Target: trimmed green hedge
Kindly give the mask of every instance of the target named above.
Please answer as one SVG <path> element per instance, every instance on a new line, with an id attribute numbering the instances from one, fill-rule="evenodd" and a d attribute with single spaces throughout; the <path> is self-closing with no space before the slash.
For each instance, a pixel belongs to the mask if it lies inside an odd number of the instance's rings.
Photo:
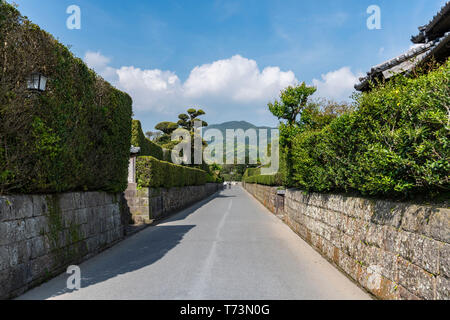
<path id="1" fill-rule="evenodd" d="M 126 189 L 131 131 L 132 100 L 128 95 L 114 88 L 86 66 L 81 59 L 74 57 L 69 50 L 50 35 L 31 22 L 12 6 L 2 1 L 0 5 L 0 193 L 46 193 L 85 190 L 102 190 L 116 192 Z M 27 89 L 26 79 L 33 72 L 40 72 L 48 77 L 47 90 L 41 93 L 31 92 Z"/>
<path id="2" fill-rule="evenodd" d="M 140 156 L 152 156 L 160 160 L 169 160 L 170 153 L 165 153 L 161 147 L 155 143 L 146 138 L 144 134 L 139 120 L 132 120 L 132 127 L 131 144 L 136 147 L 141 147 Z"/>
<path id="3" fill-rule="evenodd" d="M 202 185 L 208 182 L 208 175 L 205 171 L 198 169 L 174 164 L 159 160 L 150 156 L 142 156 L 137 158 L 136 167 L 136 179 L 139 187 L 159 188 L 160 187 L 167 188 L 188 186 L 195 185 Z"/>
<path id="4" fill-rule="evenodd" d="M 223 178 L 222 178 L 210 173 L 207 174 L 207 180 L 206 178 L 207 183 L 219 183 L 223 182 Z"/>
<path id="5" fill-rule="evenodd" d="M 274 175 L 261 175 L 261 168 L 248 168 L 245 172 L 242 180 L 246 183 L 258 184 L 272 186 L 280 186 L 284 184 L 283 178 L 283 174 L 280 172 Z"/>
<path id="6" fill-rule="evenodd" d="M 244 181 L 245 183 L 258 184 L 270 186 L 279 186 L 283 185 L 283 180 L 281 174 L 276 174 L 274 175 L 256 175 L 245 178 Z"/>
<path id="7" fill-rule="evenodd" d="M 243 179 L 244 181 L 248 178 L 252 176 L 259 175 L 261 174 L 261 169 L 259 168 L 249 168 L 244 172 Z"/>
<path id="8" fill-rule="evenodd" d="M 332 121 L 331 124 L 318 131 L 305 131 L 297 134 L 293 140 L 293 161 L 295 186 L 308 190 L 321 192 L 334 191 L 357 191 L 365 195 L 390 196 L 399 196 L 424 195 L 435 196 L 450 192 L 450 129 L 449 125 L 450 87 L 450 60 L 438 69 L 415 78 L 398 77 L 368 92 L 356 97 L 356 111 L 342 116 Z"/>

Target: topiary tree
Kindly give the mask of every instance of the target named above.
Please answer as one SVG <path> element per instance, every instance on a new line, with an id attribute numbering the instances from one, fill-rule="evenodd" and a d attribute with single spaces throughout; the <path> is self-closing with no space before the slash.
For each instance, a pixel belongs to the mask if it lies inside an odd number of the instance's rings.
<path id="1" fill-rule="evenodd" d="M 156 125 L 155 128 L 157 130 L 161 131 L 165 134 L 167 135 L 171 135 L 178 127 L 178 124 L 173 122 L 169 122 L 165 121 L 167 122 L 162 122 Z"/>
<path id="2" fill-rule="evenodd" d="M 191 132 L 193 132 L 194 128 L 194 124 L 197 120 L 202 122 L 202 126 L 204 127 L 208 126 L 207 122 L 203 121 L 197 118 L 199 117 L 206 114 L 201 108 L 197 110 L 193 108 L 191 108 L 187 110 L 187 114 L 181 114 L 178 116 L 179 120 L 177 124 L 181 127 Z"/>

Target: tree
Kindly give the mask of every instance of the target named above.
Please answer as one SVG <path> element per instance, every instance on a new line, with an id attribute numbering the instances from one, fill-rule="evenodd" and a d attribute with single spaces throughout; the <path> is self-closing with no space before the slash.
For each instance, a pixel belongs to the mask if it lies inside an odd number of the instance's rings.
<path id="1" fill-rule="evenodd" d="M 309 97 L 315 93 L 317 89 L 314 87 L 308 87 L 304 82 L 300 85 L 295 87 L 290 86 L 283 90 L 280 95 L 281 101 L 277 101 L 268 104 L 270 110 L 278 119 L 282 119 L 287 120 L 287 124 L 290 126 L 295 125 L 297 120 L 297 117 L 307 105 Z"/>
<path id="2" fill-rule="evenodd" d="M 294 87 L 290 86 L 283 90 L 280 95 L 281 101 L 276 101 L 268 104 L 269 110 L 280 120 L 286 120 L 286 123 L 280 122 L 280 142 L 281 146 L 285 151 L 286 156 L 285 159 L 285 168 L 286 172 L 284 174 L 288 186 L 292 184 L 293 165 L 292 162 L 292 138 L 299 129 L 301 120 L 297 120 L 298 117 L 307 106 L 309 97 L 315 93 L 317 89 L 314 87 L 309 87 L 303 82 L 302 84 Z"/>
<path id="3" fill-rule="evenodd" d="M 178 124 L 173 122 L 169 122 L 165 121 L 167 122 L 162 122 L 156 125 L 155 128 L 157 130 L 161 131 L 165 134 L 167 135 L 171 135 L 178 127 Z"/>
<path id="4" fill-rule="evenodd" d="M 197 109 L 191 108 L 187 110 L 187 114 L 181 114 L 178 116 L 179 120 L 177 124 L 183 128 L 191 132 L 195 131 L 194 130 L 194 125 L 196 121 L 200 121 L 201 122 L 203 127 L 209 126 L 206 122 L 199 119 L 197 118 L 200 116 L 205 115 L 205 112 L 201 109 L 195 110 Z"/>

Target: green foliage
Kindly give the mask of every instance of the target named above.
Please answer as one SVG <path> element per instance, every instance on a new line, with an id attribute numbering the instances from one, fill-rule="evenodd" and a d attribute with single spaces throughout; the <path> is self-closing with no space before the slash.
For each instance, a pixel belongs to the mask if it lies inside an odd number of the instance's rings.
<path id="1" fill-rule="evenodd" d="M 207 176 L 207 183 L 220 183 L 224 181 L 225 180 L 221 177 L 220 177 L 217 175 L 210 173 L 208 173 Z"/>
<path id="2" fill-rule="evenodd" d="M 140 147 L 141 149 L 139 154 L 142 156 L 152 156 L 160 160 L 164 160 L 164 153 L 162 148 L 158 145 L 147 138 L 144 134 L 139 120 L 133 120 L 132 123 L 131 146 L 132 145 L 136 147 Z"/>
<path id="3" fill-rule="evenodd" d="M 194 130 L 194 125 L 196 121 L 200 121 L 201 122 L 203 127 L 209 126 L 206 122 L 199 119 L 197 118 L 200 116 L 205 115 L 205 112 L 201 109 L 196 110 L 196 109 L 191 108 L 187 110 L 187 114 L 181 114 L 178 116 L 179 120 L 177 124 L 178 125 L 184 129 L 185 129 L 191 132 Z"/>
<path id="4" fill-rule="evenodd" d="M 162 122 L 156 125 L 155 128 L 157 130 L 161 131 L 165 134 L 167 135 L 171 135 L 178 127 L 178 124 L 173 122 L 169 122 L 165 121 L 167 122 Z"/>
<path id="5" fill-rule="evenodd" d="M 307 86 L 304 81 L 300 86 L 290 86 L 281 92 L 280 101 L 276 101 L 268 104 L 269 110 L 280 120 L 286 120 L 286 123 L 280 122 L 280 146 L 286 151 L 285 160 L 285 174 L 284 174 L 287 184 L 292 184 L 293 169 L 291 149 L 292 149 L 292 137 L 300 130 L 300 126 L 298 122 L 297 118 L 307 106 L 309 97 L 316 92 L 316 88 Z"/>
<path id="6" fill-rule="evenodd" d="M 136 172 L 137 182 L 139 187 L 146 187 L 157 188 L 161 187 L 166 188 L 179 187 L 195 185 L 203 185 L 209 180 L 207 171 L 174 164 L 159 160 L 150 156 L 137 157 L 136 168 Z"/>
<path id="7" fill-rule="evenodd" d="M 245 183 L 249 183 L 265 185 L 270 186 L 279 186 L 283 184 L 283 180 L 281 174 L 278 173 L 274 175 L 255 175 L 245 178 L 244 181 Z"/>
<path id="8" fill-rule="evenodd" d="M 280 171 L 276 174 L 274 175 L 261 175 L 261 168 L 248 168 L 245 172 L 243 176 L 242 181 L 246 183 L 253 183 L 271 186 L 282 186 L 284 183 L 284 175 L 282 171 Z"/>
<path id="9" fill-rule="evenodd" d="M 305 108 L 309 98 L 312 95 L 316 92 L 316 88 L 312 87 L 308 87 L 304 82 L 300 85 L 295 87 L 291 86 L 288 87 L 282 91 L 280 97 L 281 101 L 277 101 L 268 104 L 270 111 L 279 119 L 287 120 L 288 125 L 293 125 L 297 121 L 297 117 L 301 112 Z"/>
<path id="10" fill-rule="evenodd" d="M 261 169 L 259 168 L 248 168 L 244 173 L 243 177 L 244 181 L 248 178 L 253 176 L 260 175 L 261 173 Z"/>
<path id="11" fill-rule="evenodd" d="M 126 189 L 131 129 L 131 98 L 126 94 L 114 88 L 98 76 L 64 46 L 47 33 L 20 15 L 19 11 L 5 2 L 0 2 L 0 193 L 45 193 L 84 190 L 101 190 L 118 192 Z M 41 93 L 29 92 L 26 85 L 26 79 L 32 72 L 40 72 L 48 77 L 47 90 Z"/>
<path id="12" fill-rule="evenodd" d="M 450 164 L 449 153 L 450 113 L 450 60 L 438 69 L 415 78 L 398 77 L 368 92 L 356 96 L 356 111 L 345 114 L 333 120 L 326 126 L 317 130 L 303 130 L 292 137 L 293 145 L 294 185 L 312 191 L 357 191 L 366 195 L 399 196 L 423 195 L 427 194 L 432 196 L 449 191 Z"/>

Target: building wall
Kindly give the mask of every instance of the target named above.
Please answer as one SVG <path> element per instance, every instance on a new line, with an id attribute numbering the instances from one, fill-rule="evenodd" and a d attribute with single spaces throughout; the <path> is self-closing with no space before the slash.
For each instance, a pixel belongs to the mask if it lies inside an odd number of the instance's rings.
<path id="1" fill-rule="evenodd" d="M 372 294 L 382 299 L 450 299 L 450 209 L 396 202 L 316 193 L 307 194 L 298 190 L 287 190 L 285 198 L 285 222 L 298 234 L 338 268 Z M 245 184 L 245 188 L 272 211 L 271 200 L 276 192 L 275 188 L 265 186 Z"/>
<path id="2" fill-rule="evenodd" d="M 18 295 L 48 279 L 66 270 L 67 266 L 78 263 L 85 259 L 94 255 L 122 239 L 124 235 L 124 224 L 122 216 L 124 210 L 122 194 L 110 194 L 103 192 L 79 192 L 49 195 L 24 195 L 0 196 L 0 299 L 10 298 Z"/>

